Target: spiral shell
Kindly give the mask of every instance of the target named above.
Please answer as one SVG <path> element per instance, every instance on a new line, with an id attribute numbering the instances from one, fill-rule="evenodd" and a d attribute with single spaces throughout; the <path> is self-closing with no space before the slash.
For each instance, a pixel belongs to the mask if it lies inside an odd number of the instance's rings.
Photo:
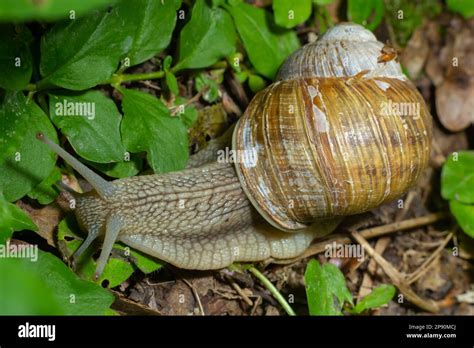
<path id="1" fill-rule="evenodd" d="M 288 58 L 281 68 L 276 82 L 256 95 L 240 120 L 233 137 L 233 148 L 242 153 L 256 153 L 254 161 L 245 156 L 235 164 L 243 188 L 250 200 L 263 217 L 274 226 L 285 231 L 300 230 L 320 219 L 361 213 L 400 196 L 415 183 L 428 163 L 431 137 L 431 117 L 422 97 L 412 83 L 402 74 L 400 66 L 395 60 L 384 63 L 376 62 L 383 44 L 377 41 L 373 34 L 359 25 L 344 23 L 331 29 L 316 42 L 303 47 Z"/>

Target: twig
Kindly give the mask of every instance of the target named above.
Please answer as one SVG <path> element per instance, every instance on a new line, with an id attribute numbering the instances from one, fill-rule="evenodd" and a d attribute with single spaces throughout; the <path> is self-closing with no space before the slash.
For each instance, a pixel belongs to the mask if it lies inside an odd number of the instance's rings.
<path id="1" fill-rule="evenodd" d="M 254 316 L 256 310 L 261 303 L 262 302 L 262 298 L 261 296 L 257 296 L 257 298 L 254 303 L 253 307 L 250 313 L 250 316 Z"/>
<path id="2" fill-rule="evenodd" d="M 405 280 L 405 276 L 403 275 L 397 270 L 379 254 L 374 250 L 363 236 L 359 232 L 353 231 L 355 232 L 351 232 L 351 236 L 360 244 L 361 244 L 371 257 L 373 257 L 375 260 L 388 276 L 389 276 L 393 283 L 406 298 L 408 300 L 415 305 L 427 311 L 434 313 L 438 312 L 439 310 L 437 303 L 432 300 L 424 299 L 417 295 L 408 285 Z"/>
<path id="3" fill-rule="evenodd" d="M 250 299 L 243 291 L 240 287 L 231 277 L 226 275 L 225 277 L 229 282 L 234 289 L 249 306 L 253 306 L 254 305 L 252 301 Z"/>
<path id="4" fill-rule="evenodd" d="M 359 233 L 363 238 L 368 239 L 395 232 L 406 230 L 431 224 L 435 222 L 443 220 L 449 217 L 448 213 L 438 212 L 423 216 L 398 222 L 370 228 L 362 230 Z M 335 242 L 338 244 L 347 244 L 351 243 L 351 238 L 340 234 L 314 244 L 308 247 L 303 254 L 295 258 L 279 260 L 274 260 L 271 262 L 278 264 L 289 264 L 325 251 L 328 244 Z"/>
<path id="5" fill-rule="evenodd" d="M 137 81 L 141 84 L 145 85 L 145 86 L 158 91 L 161 91 L 161 88 L 158 86 L 154 84 L 150 81 L 149 80 L 146 80 L 142 81 Z"/>
<path id="6" fill-rule="evenodd" d="M 260 280 L 263 285 L 268 289 L 273 296 L 280 304 L 290 317 L 291 316 L 296 316 L 296 314 L 288 303 L 279 291 L 261 272 L 256 268 L 252 265 L 247 265 L 246 264 L 245 269 L 249 270 L 256 278 Z"/>
<path id="7" fill-rule="evenodd" d="M 195 95 L 186 101 L 185 103 L 168 108 L 172 111 L 171 114 L 173 116 L 178 112 L 179 108 L 180 107 L 184 106 L 185 107 L 190 105 L 199 100 L 200 97 L 205 93 L 206 93 L 209 88 L 208 86 L 205 87 Z"/>
<path id="8" fill-rule="evenodd" d="M 197 302 L 202 316 L 205 316 L 205 314 L 200 298 L 198 293 L 194 286 L 187 280 L 183 278 L 182 277 L 183 282 L 184 282 L 190 287 Z"/>
<path id="9" fill-rule="evenodd" d="M 430 269 L 431 266 L 434 265 L 434 261 L 440 256 L 440 254 L 445 247 L 449 242 L 453 236 L 453 232 L 452 232 L 447 235 L 447 236 L 439 246 L 427 259 L 417 270 L 406 277 L 406 283 L 411 284 L 417 280 Z"/>
<path id="10" fill-rule="evenodd" d="M 406 198 L 405 200 L 405 204 L 403 205 L 403 209 L 402 209 L 396 214 L 395 221 L 397 222 L 403 220 L 405 217 L 410 208 L 414 198 L 415 198 L 416 194 L 416 192 L 412 190 L 408 193 Z"/>

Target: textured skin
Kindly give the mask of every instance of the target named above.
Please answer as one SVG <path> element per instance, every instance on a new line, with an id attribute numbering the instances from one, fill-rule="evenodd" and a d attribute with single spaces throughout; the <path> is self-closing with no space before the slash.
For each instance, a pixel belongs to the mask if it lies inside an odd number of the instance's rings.
<path id="1" fill-rule="evenodd" d="M 257 165 L 244 157 L 235 167 L 229 163 L 206 163 L 215 158 L 215 150 L 223 145 L 214 141 L 207 150 L 191 159 L 190 166 L 204 166 L 170 174 L 133 177 L 114 181 L 111 188 L 107 183 L 95 187 L 106 186 L 101 197 L 95 192 L 77 197 L 76 216 L 86 230 L 104 233 L 106 221 L 110 222 L 108 237 L 118 231 L 110 226 L 120 226 L 117 240 L 185 269 L 218 269 L 237 261 L 252 261 L 273 258 L 291 258 L 303 252 L 315 237 L 330 233 L 341 219 L 333 217 L 362 212 L 401 195 L 417 180 L 428 161 L 431 132 L 431 118 L 420 94 L 401 72 L 400 66 L 394 61 L 378 64 L 377 59 L 383 45 L 367 30 L 355 24 L 341 24 L 331 29 L 316 43 L 305 46 L 290 57 L 281 69 L 278 80 L 255 97 L 240 120 L 233 137 L 233 149 L 257 154 Z M 420 106 L 420 117 L 379 115 L 381 102 L 416 103 Z"/>
<path id="2" fill-rule="evenodd" d="M 117 239 L 128 245 L 179 267 L 189 269 L 218 269 L 229 265 L 235 261 L 248 261 L 263 260 L 269 258 L 290 258 L 298 255 L 309 245 L 316 235 L 325 235 L 336 226 L 337 220 L 318 225 L 318 229 L 308 229 L 300 233 L 283 233 L 270 226 L 258 216 L 242 190 L 233 165 L 213 163 L 201 167 L 163 175 L 151 175 L 122 179 L 112 182 L 115 188 L 114 195 L 106 200 L 93 193 L 87 194 L 77 197 L 76 216 L 83 227 L 89 231 L 96 226 L 102 226 L 102 234 L 107 216 L 120 216 L 123 224 Z"/>

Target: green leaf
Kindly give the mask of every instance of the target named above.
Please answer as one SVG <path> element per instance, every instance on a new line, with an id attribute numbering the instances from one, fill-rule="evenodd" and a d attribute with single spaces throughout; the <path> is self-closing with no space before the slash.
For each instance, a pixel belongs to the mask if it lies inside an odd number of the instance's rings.
<path id="1" fill-rule="evenodd" d="M 393 28 L 396 40 L 398 44 L 405 46 L 414 31 L 422 22 L 424 18 L 434 18 L 442 12 L 442 5 L 440 1 L 436 0 L 413 1 L 411 0 L 392 0 L 390 1 L 385 1 L 386 13 L 386 21 L 388 21 Z"/>
<path id="2" fill-rule="evenodd" d="M 172 61 L 172 57 L 168 55 L 168 57 L 167 55 L 163 61 L 163 70 L 169 70 L 171 66 Z"/>
<path id="3" fill-rule="evenodd" d="M 310 17 L 312 10 L 312 0 L 273 0 L 272 6 L 275 18 L 275 22 L 280 26 L 287 28 L 292 28 L 299 24 L 303 23 Z"/>
<path id="4" fill-rule="evenodd" d="M 36 139 L 36 133 L 40 131 L 57 143 L 57 137 L 53 126 L 40 107 L 32 101 L 27 102 L 25 96 L 20 92 L 7 92 L 0 107 L 0 189 L 8 201 L 16 201 L 29 192 L 50 174 L 56 161 L 54 153 Z"/>
<path id="5" fill-rule="evenodd" d="M 383 0 L 348 0 L 347 15 L 349 20 L 363 25 L 370 30 L 374 30 L 378 27 L 382 20 L 384 15 L 385 8 Z"/>
<path id="6" fill-rule="evenodd" d="M 116 69 L 120 60 L 127 52 L 131 52 L 134 59 L 142 56 L 141 46 L 143 37 L 137 31 L 137 23 L 144 21 L 145 14 L 140 7 L 129 1 L 122 0 L 109 11 L 95 12 L 88 16 L 80 19 L 70 20 L 56 24 L 46 35 L 42 37 L 41 46 L 42 57 L 40 67 L 40 71 L 44 78 L 39 85 L 47 85 L 52 84 L 74 90 L 81 90 L 89 88 L 108 80 Z M 133 31 L 134 37 L 129 33 Z"/>
<path id="7" fill-rule="evenodd" d="M 185 167 L 189 155 L 188 150 L 188 146 L 187 131 L 185 126 L 181 121 L 179 117 L 171 117 L 170 112 L 160 100 L 148 94 L 133 90 L 119 89 L 123 95 L 122 108 L 124 112 L 124 116 L 121 127 L 123 142 L 126 148 L 131 152 L 139 152 L 146 151 L 148 161 L 155 173 L 161 173 L 179 170 Z"/>
<path id="8" fill-rule="evenodd" d="M 129 2 L 131 7 L 130 11 L 134 20 L 130 32 L 133 38 L 133 43 L 127 55 L 130 60 L 130 66 L 144 62 L 160 52 L 169 45 L 176 22 L 176 11 L 181 7 L 181 0 L 168 0 L 164 1 L 148 0 L 134 0 Z"/>
<path id="9" fill-rule="evenodd" d="M 50 115 L 53 122 L 62 132 L 67 138 L 76 152 L 82 157 L 88 160 L 99 163 L 107 163 L 123 161 L 125 150 L 121 140 L 120 131 L 121 115 L 114 102 L 99 91 L 89 91 L 82 93 L 73 93 L 49 94 L 50 100 Z"/>
<path id="10" fill-rule="evenodd" d="M 143 253 L 135 250 L 127 246 L 120 244 L 115 244 L 114 247 L 115 249 L 123 251 L 134 265 L 138 267 L 143 273 L 147 274 L 155 271 L 161 268 L 165 263 Z"/>
<path id="11" fill-rule="evenodd" d="M 56 167 L 54 167 L 50 174 L 37 186 L 31 191 L 27 194 L 30 198 L 35 199 L 41 204 L 46 205 L 54 201 L 59 194 L 59 190 L 56 188 L 55 183 L 61 180 L 61 174 L 60 170 Z"/>
<path id="12" fill-rule="evenodd" d="M 188 128 L 192 127 L 196 121 L 198 117 L 198 112 L 195 106 L 191 104 L 192 105 L 187 105 L 187 99 L 178 96 L 175 100 L 174 104 L 178 109 L 176 113 L 177 116 L 179 116 L 184 125 Z"/>
<path id="13" fill-rule="evenodd" d="M 248 83 L 250 88 L 253 93 L 256 93 L 266 87 L 266 81 L 258 75 L 252 74 L 250 74 L 248 79 Z"/>
<path id="14" fill-rule="evenodd" d="M 172 94 L 177 95 L 179 95 L 179 89 L 177 80 L 174 74 L 169 71 L 165 70 L 165 77 L 166 83 L 168 87 Z"/>
<path id="15" fill-rule="evenodd" d="M 211 78 L 206 77 L 206 75 L 202 73 L 196 77 L 195 82 L 195 87 L 197 91 L 198 92 L 202 91 L 204 88 L 208 89 L 204 92 L 203 97 L 203 99 L 210 103 L 214 102 L 218 99 L 219 95 L 219 86 L 216 82 L 216 81 Z"/>
<path id="16" fill-rule="evenodd" d="M 99 170 L 105 174 L 111 177 L 116 178 L 122 178 L 134 176 L 142 170 L 143 166 L 143 161 L 141 157 L 131 153 L 129 161 L 125 161 L 121 162 L 105 164 L 86 161 L 89 165 Z"/>
<path id="17" fill-rule="evenodd" d="M 217 62 L 218 60 L 234 53 L 236 44 L 236 35 L 233 23 L 231 17 L 223 10 L 219 8 L 211 8 L 205 0 L 197 0 L 194 4 L 190 21 L 185 25 L 180 34 L 179 47 L 179 57 L 177 65 L 174 67 L 174 71 L 185 69 L 194 69 L 207 67 Z"/>
<path id="18" fill-rule="evenodd" d="M 451 200 L 455 199 L 460 202 L 465 203 L 474 203 L 474 151 L 460 151 L 450 156 L 443 166 L 441 174 L 441 193 L 443 198 Z"/>
<path id="19" fill-rule="evenodd" d="M 104 315 L 114 300 L 114 296 L 106 290 L 95 284 L 80 279 L 57 257 L 49 253 L 36 249 L 38 253 L 36 263 L 31 259 L 22 258 L 1 260 L 0 265 L 0 294 L 0 315 Z"/>
<path id="20" fill-rule="evenodd" d="M 72 10 L 77 18 L 92 10 L 100 8 L 115 2 L 115 0 L 44 0 L 40 1 L 22 0 L 2 0 L 0 3 L 0 21 L 16 22 L 21 21 L 41 20 L 52 21 L 64 18 L 70 17 Z"/>
<path id="21" fill-rule="evenodd" d="M 331 4 L 334 0 L 313 0 L 313 3 L 318 6 L 323 6 Z"/>
<path id="22" fill-rule="evenodd" d="M 467 19 L 473 16 L 474 16 L 474 2 L 471 0 L 447 0 L 447 6 L 449 10 L 453 12 L 460 13 L 463 17 Z"/>
<path id="23" fill-rule="evenodd" d="M 340 270 L 333 264 L 327 263 L 322 266 L 313 258 L 308 264 L 305 273 L 305 282 L 308 305 L 310 315 L 341 315 L 344 302 L 346 301 L 352 304 L 352 296 L 346 286 L 344 277 Z"/>
<path id="24" fill-rule="evenodd" d="M 474 205 L 464 204 L 455 200 L 450 200 L 450 209 L 452 214 L 453 214 L 462 230 L 468 235 L 472 238 L 474 238 Z"/>
<path id="25" fill-rule="evenodd" d="M 299 48 L 300 45 L 296 33 L 293 31 L 283 30 L 272 26 L 273 20 L 268 12 L 263 9 L 254 7 L 250 5 L 240 2 L 231 2 L 231 6 L 226 7 L 232 16 L 251 63 L 258 73 L 270 79 L 274 78 L 280 66 L 289 55 Z"/>
<path id="26" fill-rule="evenodd" d="M 52 84 L 72 90 L 82 90 L 92 87 L 109 79 L 118 66 L 120 59 L 131 47 L 132 39 L 127 31 L 129 29 L 128 16 L 121 18 L 122 8 L 116 5 L 111 11 L 96 12 L 84 18 L 62 22 L 55 25 L 41 40 L 41 56 L 40 71 L 43 77 L 42 85 Z"/>
<path id="27" fill-rule="evenodd" d="M 357 305 L 353 308 L 352 312 L 356 314 L 361 313 L 368 309 L 372 309 L 380 307 L 386 304 L 392 300 L 396 293 L 396 289 L 393 285 L 383 284 L 373 289 L 371 293 L 367 295 L 357 303 Z"/>
<path id="28" fill-rule="evenodd" d="M 32 58 L 29 46 L 32 40 L 32 34 L 26 26 L 20 25 L 15 26 L 11 25 L 0 25 L 0 67 L 0 87 L 10 90 L 22 90 L 30 81 L 32 74 Z"/>
<path id="29" fill-rule="evenodd" d="M 0 245 L 3 247 L 14 231 L 18 231 L 27 230 L 37 231 L 37 227 L 23 210 L 15 205 L 5 200 L 4 196 L 0 193 Z"/>

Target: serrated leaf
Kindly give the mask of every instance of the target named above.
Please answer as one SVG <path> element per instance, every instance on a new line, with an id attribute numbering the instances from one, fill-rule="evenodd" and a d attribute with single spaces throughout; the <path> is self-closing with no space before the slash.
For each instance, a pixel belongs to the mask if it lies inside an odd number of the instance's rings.
<path id="1" fill-rule="evenodd" d="M 37 231 L 39 229 L 37 227 L 26 213 L 20 208 L 13 204 L 8 202 L 0 191 L 0 245 L 4 246 L 6 242 L 11 236 L 14 231 L 18 231 L 27 230 Z"/>
<path id="2" fill-rule="evenodd" d="M 130 15 L 124 16 L 130 10 L 126 8 L 127 2 L 121 2 L 110 11 L 95 12 L 83 18 L 61 22 L 57 24 L 41 38 L 41 53 L 40 72 L 44 79 L 39 83 L 45 85 L 51 84 L 73 90 L 82 90 L 92 87 L 109 79 L 117 68 L 120 60 L 131 48 L 132 38 L 128 32 L 130 28 Z"/>
<path id="3" fill-rule="evenodd" d="M 363 25 L 367 28 L 372 31 L 376 29 L 382 21 L 385 10 L 384 0 L 348 0 L 347 11 L 347 16 L 349 20 L 359 24 Z M 370 22 L 368 21 L 370 17 Z"/>
<path id="4" fill-rule="evenodd" d="M 352 296 L 346 286 L 344 277 L 341 271 L 335 265 L 328 263 L 321 266 L 318 261 L 312 259 L 308 264 L 305 273 L 305 284 L 309 311 L 310 315 L 341 315 L 343 306 L 346 301 L 352 304 Z"/>
<path id="5" fill-rule="evenodd" d="M 356 306 L 351 311 L 356 314 L 361 313 L 368 309 L 372 309 L 380 307 L 386 304 L 392 300 L 396 293 L 396 289 L 393 285 L 383 284 L 371 290 L 373 291 L 367 295 L 358 302 Z"/>
<path id="6" fill-rule="evenodd" d="M 49 253 L 36 249 L 38 253 L 36 262 L 23 258 L 1 260 L 0 265 L 0 294 L 0 314 L 17 315 L 103 315 L 114 301 L 114 296 L 106 290 L 95 284 L 80 279 L 57 257 Z"/>
<path id="7" fill-rule="evenodd" d="M 292 28 L 299 24 L 303 23 L 310 17 L 312 10 L 312 0 L 273 0 L 272 5 L 273 10 L 275 18 L 275 22 L 280 26 L 286 28 Z"/>
<path id="8" fill-rule="evenodd" d="M 21 0 L 2 0 L 0 3 L 0 20 L 5 21 L 12 22 L 32 20 L 42 20 L 51 21 L 60 19 L 70 17 L 72 10 L 74 15 L 77 18 L 94 9 L 102 8 L 108 4 L 112 4 L 116 0 L 45 0 L 41 1 Z"/>
<path id="9" fill-rule="evenodd" d="M 56 167 L 54 167 L 50 174 L 37 186 L 31 191 L 27 194 L 30 198 L 35 199 L 41 204 L 46 205 L 54 201 L 59 194 L 59 190 L 56 188 L 55 183 L 61 180 L 61 174 L 60 170 Z"/>
<path id="10" fill-rule="evenodd" d="M 452 214 L 453 214 L 462 230 L 468 235 L 472 238 L 474 238 L 474 205 L 464 204 L 455 200 L 450 200 L 450 209 Z"/>
<path id="11" fill-rule="evenodd" d="M 28 102 L 22 92 L 7 92 L 0 107 L 0 189 L 8 201 L 17 201 L 49 175 L 56 161 L 54 153 L 36 139 L 36 132 L 40 131 L 57 143 L 56 133 L 51 123 L 40 107 L 32 101 Z"/>
<path id="12" fill-rule="evenodd" d="M 455 155 L 451 155 L 443 166 L 441 174 L 441 194 L 444 199 L 454 199 L 463 203 L 474 203 L 474 151 L 460 151 Z"/>
<path id="13" fill-rule="evenodd" d="M 270 79 L 274 78 L 280 66 L 289 55 L 299 48 L 300 45 L 296 33 L 290 30 L 283 30 L 271 25 L 273 19 L 269 13 L 263 9 L 254 7 L 250 5 L 240 2 L 232 2 L 226 7 L 231 14 L 250 60 L 256 71 L 262 75 Z"/>
<path id="14" fill-rule="evenodd" d="M 161 173 L 179 170 L 185 167 L 189 155 L 188 150 L 188 141 L 186 128 L 179 117 L 171 117 L 170 112 L 160 100 L 148 94 L 134 90 L 120 89 L 123 95 L 122 106 L 124 112 L 124 116 L 121 127 L 123 142 L 126 148 L 131 152 L 147 152 L 147 158 L 150 165 L 153 169 L 155 173 Z"/>
<path id="15" fill-rule="evenodd" d="M 49 94 L 50 100 L 50 115 L 53 122 L 62 132 L 67 138 L 76 152 L 82 157 L 92 162 L 103 163 L 120 162 L 124 159 L 125 149 L 121 140 L 120 131 L 121 115 L 114 102 L 99 91 L 88 91 L 83 93 L 53 94 Z"/>
<path id="16" fill-rule="evenodd" d="M 30 81 L 32 74 L 32 58 L 29 46 L 32 40 L 32 36 L 30 31 L 26 26 L 20 25 L 15 26 L 8 24 L 0 25 L 0 87 L 9 90 L 23 90 Z"/>
<path id="17" fill-rule="evenodd" d="M 215 63 L 220 59 L 232 54 L 235 50 L 236 40 L 236 34 L 232 20 L 228 13 L 219 8 L 211 8 L 205 0 L 197 0 L 194 4 L 190 21 L 185 25 L 180 34 L 179 47 L 179 57 L 176 65 L 174 71 L 185 69 L 194 69 L 207 67 Z"/>
<path id="18" fill-rule="evenodd" d="M 130 13 L 134 20 L 130 32 L 132 33 L 133 43 L 127 55 L 130 60 L 131 66 L 144 62 L 160 52 L 169 45 L 176 22 L 176 11 L 181 7 L 181 0 L 168 0 L 164 1 L 148 0 L 136 0 L 129 1 L 132 8 Z"/>

